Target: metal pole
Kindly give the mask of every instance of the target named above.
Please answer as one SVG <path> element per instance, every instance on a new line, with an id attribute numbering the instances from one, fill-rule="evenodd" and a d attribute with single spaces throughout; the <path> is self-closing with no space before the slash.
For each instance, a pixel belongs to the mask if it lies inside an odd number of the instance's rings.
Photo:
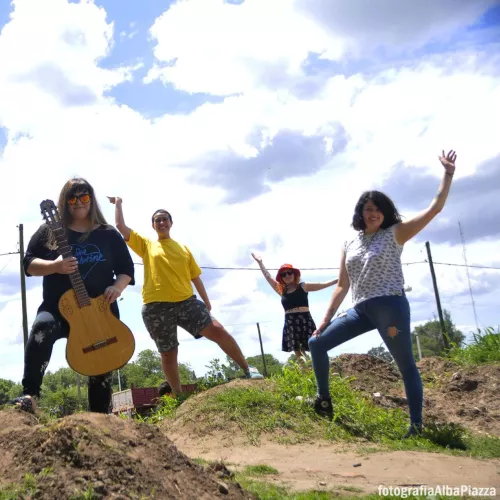
<path id="1" fill-rule="evenodd" d="M 435 273 L 433 263 L 429 242 L 427 240 L 426 245 L 427 252 L 433 284 L 438 314 L 442 332 L 444 345 L 446 350 L 450 349 L 449 348 L 448 336 L 446 332 L 444 320 L 441 306 Z"/>
<path id="2" fill-rule="evenodd" d="M 119 390 L 121 393 L 122 388 L 121 390 L 121 384 L 120 371 L 118 368 L 117 372 L 118 380 Z"/>
<path id="3" fill-rule="evenodd" d="M 267 377 L 267 369 L 266 364 L 263 347 L 261 336 L 260 327 L 259 323 L 257 321 L 257 326 L 259 338 L 260 345 L 262 358 L 263 362 L 264 372 L 264 376 Z"/>
<path id="4" fill-rule="evenodd" d="M 78 401 L 80 408 L 81 406 L 81 377 L 79 373 L 76 373 L 77 391 L 78 397 Z"/>
<path id="5" fill-rule="evenodd" d="M 415 334 L 417 346 L 419 358 L 419 360 L 422 360 L 422 354 L 421 347 L 420 343 L 419 336 L 418 334 Z"/>
<path id="6" fill-rule="evenodd" d="M 28 340 L 27 311 L 26 290 L 25 275 L 23 263 L 24 255 L 24 245 L 23 228 L 23 224 L 19 224 L 19 243 L 20 265 L 21 294 L 22 304 L 22 311 L 23 331 L 24 346 L 25 348 Z"/>

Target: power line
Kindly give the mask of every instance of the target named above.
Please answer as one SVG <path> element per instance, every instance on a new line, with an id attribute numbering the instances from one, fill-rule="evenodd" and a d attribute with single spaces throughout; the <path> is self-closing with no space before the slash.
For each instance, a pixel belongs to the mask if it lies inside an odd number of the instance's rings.
<path id="1" fill-rule="evenodd" d="M 260 271 L 260 268 L 235 267 L 227 267 L 205 266 L 200 266 L 201 269 L 214 270 L 221 270 L 256 271 Z M 306 268 L 300 267 L 301 271 L 306 271 L 329 270 L 339 270 L 339 267 L 322 267 Z M 402 265 L 410 265 L 426 263 L 426 261 L 418 261 L 414 262 L 403 263 Z M 279 268 L 266 268 L 270 271 L 275 271 L 279 270 Z M 144 265 L 143 262 L 134 262 L 135 265 Z"/>
<path id="2" fill-rule="evenodd" d="M 12 252 L 2 253 L 0 255 L 0 257 L 3 256 L 13 255 L 21 253 L 18 251 L 14 252 Z"/>
<path id="3" fill-rule="evenodd" d="M 432 262 L 436 265 L 442 265 L 458 267 L 467 267 L 472 268 L 485 269 L 500 270 L 500 267 L 490 266 L 476 265 L 466 264 L 468 265 L 462 264 L 449 263 L 435 262 L 436 261 Z"/>
<path id="4" fill-rule="evenodd" d="M 449 263 L 437 262 L 433 261 L 434 265 L 443 265 L 453 267 L 465 267 L 481 269 L 500 270 L 500 267 L 469 264 L 468 265 L 455 263 Z M 234 267 L 199 266 L 201 269 L 214 270 L 249 271 L 260 271 L 260 268 Z M 314 267 L 312 268 L 301 268 L 301 270 L 306 271 L 337 270 L 339 270 L 339 267 Z M 427 259 L 422 261 L 418 261 L 403 263 L 401 264 L 405 266 L 428 263 Z M 19 251 L 14 252 L 0 253 L 0 257 L 12 255 L 18 255 Z M 271 271 L 276 271 L 280 268 L 267 268 Z M 134 262 L 135 265 L 145 265 L 141 262 Z"/>

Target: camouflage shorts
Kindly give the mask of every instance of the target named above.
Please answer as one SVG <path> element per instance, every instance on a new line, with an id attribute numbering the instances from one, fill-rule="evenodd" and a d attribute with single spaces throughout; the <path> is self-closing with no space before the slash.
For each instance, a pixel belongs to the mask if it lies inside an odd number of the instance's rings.
<path id="1" fill-rule="evenodd" d="M 173 350 L 179 345 L 177 337 L 177 327 L 179 326 L 186 330 L 195 338 L 201 338 L 200 332 L 212 323 L 213 319 L 205 304 L 194 295 L 188 299 L 180 302 L 156 302 L 145 304 L 142 309 L 142 314 L 145 325 L 151 337 L 155 342 L 159 352 L 167 352 Z"/>

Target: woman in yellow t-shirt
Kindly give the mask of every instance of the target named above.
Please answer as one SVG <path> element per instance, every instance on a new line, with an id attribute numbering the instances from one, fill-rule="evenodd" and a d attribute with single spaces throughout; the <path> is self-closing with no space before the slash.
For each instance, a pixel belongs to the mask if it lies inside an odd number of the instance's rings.
<path id="1" fill-rule="evenodd" d="M 256 368 L 249 366 L 236 341 L 210 313 L 211 305 L 201 277 L 201 270 L 187 247 L 171 238 L 170 233 L 173 222 L 170 213 L 162 209 L 155 212 L 152 217 L 152 225 L 158 236 L 156 240 L 145 238 L 130 228 L 125 224 L 122 207 L 122 199 L 118 197 L 109 197 L 110 202 L 115 204 L 115 222 L 117 228 L 123 236 L 128 246 L 143 260 L 144 266 L 143 305 L 142 314 L 145 325 L 150 335 L 155 342 L 162 358 L 162 367 L 167 380 L 174 392 L 179 395 L 182 391 L 178 368 L 178 351 L 177 326 L 181 327 L 190 333 L 196 339 L 204 337 L 217 343 L 228 356 L 241 367 L 247 378 L 258 379 L 263 378 Z M 202 300 L 198 299 L 193 293 L 193 283 Z"/>

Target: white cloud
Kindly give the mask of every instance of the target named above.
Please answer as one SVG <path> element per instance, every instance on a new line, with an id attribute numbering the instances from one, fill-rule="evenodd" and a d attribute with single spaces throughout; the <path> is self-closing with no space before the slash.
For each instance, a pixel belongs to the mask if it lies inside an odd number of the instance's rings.
<path id="1" fill-rule="evenodd" d="M 380 47 L 388 54 L 407 49 L 416 49 L 424 46 L 430 42 L 447 42 L 457 32 L 475 23 L 487 9 L 496 5 L 496 0 L 442 0 L 438 2 L 427 0 L 416 2 L 409 0 L 385 0 L 381 2 L 372 2 L 368 0 L 357 0 L 346 2 L 339 0 L 295 0 L 295 8 L 307 18 L 312 19 L 325 29 L 332 36 L 340 38 L 343 42 L 343 56 L 355 57 L 371 55 Z"/>
<path id="2" fill-rule="evenodd" d="M 225 3 L 219 0 L 179 1 L 157 19 L 151 30 L 151 34 L 158 42 L 154 50 L 155 56 L 160 63 L 151 70 L 145 81 L 148 82 L 156 78 L 171 82 L 178 88 L 191 92 L 205 92 L 222 95 L 248 91 L 258 86 L 261 79 L 266 77 L 266 72 L 272 71 L 274 66 L 279 66 L 289 77 L 302 75 L 301 65 L 311 51 L 322 52 L 330 42 L 323 30 L 297 12 L 289 0 L 277 0 L 270 3 L 263 0 L 246 1 L 239 5 Z"/>
<path id="3" fill-rule="evenodd" d="M 347 2 L 340 0 L 247 0 L 238 6 L 219 0 L 183 0 L 174 4 L 156 20 L 150 31 L 156 43 L 154 52 L 157 62 L 151 69 L 145 79 L 146 83 L 159 79 L 187 92 L 203 92 L 218 95 L 245 93 L 263 86 L 270 88 L 285 88 L 295 81 L 299 82 L 305 75 L 303 66 L 311 54 L 319 55 L 321 59 L 346 62 L 355 58 L 375 56 L 378 48 L 389 54 L 400 53 L 405 50 L 420 48 L 431 42 L 446 42 L 458 31 L 475 22 L 490 7 L 496 4 L 495 0 L 467 1 L 446 0 L 439 2 L 428 0 L 418 2 L 391 0 L 379 3 L 362 0 Z"/>

